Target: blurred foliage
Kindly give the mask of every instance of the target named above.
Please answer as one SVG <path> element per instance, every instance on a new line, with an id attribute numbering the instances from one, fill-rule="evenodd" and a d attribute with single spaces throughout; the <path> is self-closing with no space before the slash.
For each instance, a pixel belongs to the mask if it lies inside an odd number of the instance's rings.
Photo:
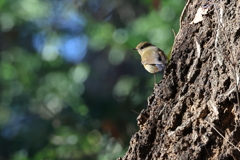
<path id="1" fill-rule="evenodd" d="M 130 138 L 138 129 L 136 122 L 137 114 L 131 110 L 139 112 L 146 107 L 147 97 L 151 94 L 153 86 L 153 75 L 147 73 L 141 65 L 138 53 L 132 50 L 140 41 L 148 41 L 163 49 L 167 54 L 170 50 L 174 39 L 172 28 L 177 32 L 179 25 L 179 16 L 184 4 L 184 0 L 177 1 L 173 0 L 114 0 L 0 0 L 0 36 L 1 40 L 0 49 L 0 92 L 1 96 L 0 107 L 0 160 L 10 159 L 15 160 L 88 159 L 108 160 L 123 156 L 127 149 Z M 160 72 L 157 76 L 159 81 L 162 75 Z"/>

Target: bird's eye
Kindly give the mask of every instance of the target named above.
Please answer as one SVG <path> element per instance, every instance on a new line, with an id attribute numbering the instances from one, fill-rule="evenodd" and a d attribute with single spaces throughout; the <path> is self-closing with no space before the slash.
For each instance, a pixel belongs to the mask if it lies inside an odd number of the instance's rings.
<path id="1" fill-rule="evenodd" d="M 143 46 L 140 47 L 141 50 L 145 48 L 144 44 Z"/>

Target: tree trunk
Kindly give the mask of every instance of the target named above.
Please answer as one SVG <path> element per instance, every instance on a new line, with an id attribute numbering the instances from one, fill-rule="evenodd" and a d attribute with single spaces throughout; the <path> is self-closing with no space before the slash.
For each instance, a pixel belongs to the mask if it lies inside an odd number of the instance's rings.
<path id="1" fill-rule="evenodd" d="M 148 99 L 148 107 L 141 112 L 137 120 L 140 129 L 131 139 L 129 148 L 125 156 L 119 160 L 145 160 L 165 159 L 169 160 L 220 159 L 240 159 L 240 111 L 238 98 L 237 94 L 239 89 L 237 86 L 239 80 L 240 44 L 240 0 L 188 0 L 185 10 L 185 17 L 181 25 L 181 29 L 176 37 L 172 52 L 172 56 L 169 64 L 165 71 L 164 77 L 160 83 L 154 87 L 154 91 Z M 198 14 L 195 13 L 201 8 Z M 197 18 L 192 22 L 195 16 Z"/>

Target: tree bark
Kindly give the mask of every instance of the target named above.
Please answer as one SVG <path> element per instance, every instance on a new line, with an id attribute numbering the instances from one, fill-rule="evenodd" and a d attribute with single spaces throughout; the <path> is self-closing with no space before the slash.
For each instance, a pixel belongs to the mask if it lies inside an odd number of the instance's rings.
<path id="1" fill-rule="evenodd" d="M 123 158 L 119 158 L 119 160 L 147 160 L 164 159 L 171 160 L 218 159 L 240 159 L 240 112 L 239 103 L 237 99 L 239 77 L 240 47 L 240 0 L 188 0 L 185 10 L 186 14 L 178 34 L 175 39 L 170 62 L 165 71 L 163 79 L 154 87 L 154 91 L 148 99 L 148 107 L 142 111 L 137 119 L 140 129 L 131 139 L 129 149 Z M 190 24 L 193 20 L 199 8 L 207 12 L 202 15 L 203 20 Z"/>

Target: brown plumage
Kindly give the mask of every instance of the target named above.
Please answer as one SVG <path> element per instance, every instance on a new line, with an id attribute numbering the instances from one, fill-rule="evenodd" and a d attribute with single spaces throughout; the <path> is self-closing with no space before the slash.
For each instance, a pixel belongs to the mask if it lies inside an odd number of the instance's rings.
<path id="1" fill-rule="evenodd" d="M 145 69 L 149 72 L 154 74 L 154 78 L 155 77 L 155 73 L 164 70 L 166 66 L 168 61 L 166 56 L 162 50 L 148 42 L 142 42 L 138 44 L 134 50 L 137 50 L 141 57 L 141 62 L 144 66 Z M 155 81 L 156 83 L 156 80 Z"/>

